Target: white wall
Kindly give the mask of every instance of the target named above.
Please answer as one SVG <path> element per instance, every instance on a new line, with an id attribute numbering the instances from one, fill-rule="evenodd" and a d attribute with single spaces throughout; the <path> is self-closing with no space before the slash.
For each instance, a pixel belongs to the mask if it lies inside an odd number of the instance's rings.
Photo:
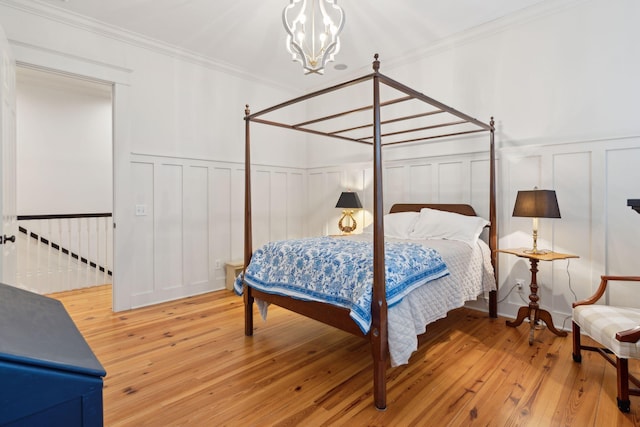
<path id="1" fill-rule="evenodd" d="M 132 240 L 130 251 L 136 254 L 136 261 L 130 279 L 131 302 L 133 307 L 147 304 L 151 296 L 165 300 L 177 298 L 183 295 L 185 288 L 192 294 L 224 287 L 224 262 L 243 259 L 244 163 L 136 154 L 132 158 L 132 189 L 134 193 L 134 204 L 146 206 L 147 215 L 134 217 L 133 225 L 137 238 Z M 254 247 L 271 240 L 304 237 L 304 217 L 298 201 L 304 199 L 306 182 L 304 169 L 256 165 L 252 171 L 254 184 L 253 195 Z"/>
<path id="2" fill-rule="evenodd" d="M 111 86 L 24 68 L 17 68 L 17 105 L 19 117 L 17 125 L 17 203 L 18 215 L 97 213 L 112 212 L 112 109 Z"/>
<path id="3" fill-rule="evenodd" d="M 113 83 L 114 87 L 114 245 L 114 309 L 120 310 L 225 287 L 222 262 L 242 256 L 242 238 L 241 225 L 243 208 L 240 166 L 244 155 L 244 109 L 247 102 L 256 110 L 293 95 L 279 87 L 262 83 L 202 58 L 195 57 L 78 17 L 64 14 L 37 3 L 4 1 L 0 2 L 0 22 L 19 62 Z M 306 184 L 297 166 L 306 153 L 306 146 L 290 135 L 279 137 L 269 145 L 256 145 L 253 158 L 262 175 L 256 204 L 265 207 L 261 219 L 274 229 L 256 234 L 256 242 L 275 236 L 298 236 L 303 228 L 301 212 L 289 207 L 282 211 L 282 201 L 300 197 Z M 147 215 L 135 216 L 136 203 L 148 206 Z M 270 130 L 256 130 L 253 136 L 271 138 Z"/>
<path id="4" fill-rule="evenodd" d="M 485 122 L 493 115 L 497 119 L 499 246 L 505 248 L 531 246 L 531 221 L 511 216 L 517 191 L 537 187 L 556 190 L 562 216 L 560 220 L 541 220 L 540 247 L 580 256 L 570 262 L 541 263 L 538 278 L 542 307 L 551 311 L 557 326 L 570 327 L 571 302 L 593 294 L 601 274 L 638 274 L 636 257 L 640 246 L 640 216 L 626 206 L 626 199 L 640 196 L 637 166 L 640 161 L 640 122 L 636 119 L 640 104 L 640 57 L 636 55 L 640 29 L 636 22 L 640 12 L 640 3 L 630 0 L 611 2 L 594 0 L 546 2 L 524 13 L 448 40 L 404 64 L 381 65 L 383 73 Z M 384 154 L 388 166 L 385 172 L 385 207 L 395 201 L 480 202 L 479 212 L 486 215 L 488 210 L 482 190 L 485 184 L 475 185 L 483 176 L 482 168 L 464 158 L 481 154 L 455 154 L 466 150 L 458 142 L 448 147 L 441 143 L 387 149 Z M 308 157 L 314 176 L 310 183 L 328 183 L 325 193 L 336 194 L 349 184 L 350 177 L 362 175 L 362 163 L 333 167 L 339 160 L 340 150 L 327 150 L 312 142 Z M 503 253 L 500 257 L 500 299 L 504 298 L 517 278 L 530 279 L 528 262 Z M 514 292 L 498 307 L 501 314 L 514 317 L 519 306 L 528 302 L 526 291 L 522 298 Z M 617 300 L 637 301 L 635 294 L 623 286 Z M 371 159 L 370 152 L 360 152 L 360 159 Z M 411 173 L 420 162 L 423 173 Z M 411 190 L 423 186 L 429 189 L 421 193 Z M 332 227 L 333 217 L 324 227 Z M 325 213 L 317 215 L 318 223 Z"/>

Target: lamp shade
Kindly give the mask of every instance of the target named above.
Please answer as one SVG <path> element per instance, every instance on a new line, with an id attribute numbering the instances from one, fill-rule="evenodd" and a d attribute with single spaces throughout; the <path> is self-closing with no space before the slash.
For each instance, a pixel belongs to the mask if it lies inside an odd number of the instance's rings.
<path id="1" fill-rule="evenodd" d="M 335 207 L 337 208 L 354 209 L 361 209 L 362 205 L 356 192 L 342 192 L 337 203 Z"/>
<path id="2" fill-rule="evenodd" d="M 561 218 L 555 191 L 551 190 L 537 190 L 518 191 L 512 216 L 517 217 L 552 218 Z"/>

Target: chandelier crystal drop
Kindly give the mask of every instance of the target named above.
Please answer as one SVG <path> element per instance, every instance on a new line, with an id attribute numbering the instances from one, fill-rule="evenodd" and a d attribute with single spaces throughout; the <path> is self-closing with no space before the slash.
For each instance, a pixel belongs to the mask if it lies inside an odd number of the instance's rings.
<path id="1" fill-rule="evenodd" d="M 337 4 L 337 0 L 290 0 L 290 4 L 284 9 L 282 17 L 284 26 L 287 33 L 287 48 L 293 60 L 301 63 L 306 74 L 314 73 L 323 74 L 326 63 L 334 60 L 334 56 L 340 51 L 339 35 L 343 28 L 345 16 L 343 11 Z"/>

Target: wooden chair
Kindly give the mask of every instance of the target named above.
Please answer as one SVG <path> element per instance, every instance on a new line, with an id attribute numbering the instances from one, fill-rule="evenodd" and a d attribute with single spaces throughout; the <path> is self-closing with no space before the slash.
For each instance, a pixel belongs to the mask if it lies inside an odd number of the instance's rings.
<path id="1" fill-rule="evenodd" d="M 573 361 L 581 363 L 581 350 L 595 351 L 599 353 L 611 364 L 617 368 L 617 400 L 618 408 L 623 412 L 630 412 L 630 395 L 640 396 L 640 381 L 628 372 L 628 359 L 640 359 L 640 308 L 621 307 L 598 304 L 594 304 L 603 296 L 609 281 L 640 282 L 640 276 L 602 276 L 600 285 L 595 294 L 586 300 L 575 302 L 573 306 Z M 603 347 L 581 346 L 580 337 L 581 330 L 599 343 Z M 638 389 L 629 388 L 629 382 L 633 383 Z M 634 297 L 635 302 L 640 300 Z"/>

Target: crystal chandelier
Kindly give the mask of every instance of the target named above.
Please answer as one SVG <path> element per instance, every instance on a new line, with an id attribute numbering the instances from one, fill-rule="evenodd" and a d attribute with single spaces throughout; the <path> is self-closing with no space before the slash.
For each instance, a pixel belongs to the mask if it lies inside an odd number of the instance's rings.
<path id="1" fill-rule="evenodd" d="M 338 36 L 342 30 L 344 23 L 344 11 L 336 4 L 338 0 L 290 0 L 290 4 L 283 11 L 283 23 L 287 32 L 287 48 L 293 60 L 301 63 L 306 74 L 313 73 L 323 74 L 326 63 L 334 60 L 334 55 L 340 51 L 340 41 Z"/>

